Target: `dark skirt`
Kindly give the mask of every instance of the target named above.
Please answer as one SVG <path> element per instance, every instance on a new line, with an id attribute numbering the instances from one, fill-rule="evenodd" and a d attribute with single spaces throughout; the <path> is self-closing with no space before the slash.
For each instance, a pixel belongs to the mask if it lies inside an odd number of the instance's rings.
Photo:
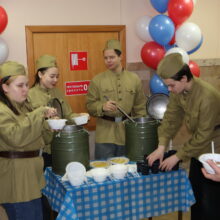
<path id="1" fill-rule="evenodd" d="M 204 176 L 201 170 L 202 166 L 202 165 L 199 161 L 194 158 L 191 159 L 189 178 L 193 189 L 193 190 L 196 201 L 196 202 L 191 208 L 191 220 L 220 220 L 220 182 L 215 182 L 204 177 Z"/>

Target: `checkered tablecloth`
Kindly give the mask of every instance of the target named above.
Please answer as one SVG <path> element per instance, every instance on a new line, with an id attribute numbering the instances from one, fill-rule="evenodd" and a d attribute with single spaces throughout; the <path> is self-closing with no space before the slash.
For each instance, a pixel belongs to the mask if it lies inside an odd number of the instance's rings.
<path id="1" fill-rule="evenodd" d="M 91 180 L 80 187 L 74 187 L 69 184 L 69 182 L 62 182 L 60 176 L 53 173 L 50 168 L 46 168 L 45 175 L 47 184 L 43 191 L 43 192 L 48 198 L 53 210 L 57 211 L 59 214 L 56 220 L 129 220 L 138 220 L 142 218 L 157 216 L 176 211 L 187 211 L 195 201 L 191 186 L 185 171 L 181 169 L 177 171 L 173 171 L 169 172 L 137 177 L 129 176 L 122 180 L 108 180 L 103 183 L 96 183 Z"/>

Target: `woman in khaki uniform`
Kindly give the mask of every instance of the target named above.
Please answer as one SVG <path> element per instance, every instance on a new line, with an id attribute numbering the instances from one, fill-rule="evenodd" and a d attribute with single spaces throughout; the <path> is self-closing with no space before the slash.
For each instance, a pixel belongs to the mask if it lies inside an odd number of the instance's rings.
<path id="1" fill-rule="evenodd" d="M 62 109 L 63 118 L 70 120 L 74 117 L 80 115 L 88 113 L 73 113 L 71 107 L 67 102 L 63 94 L 56 86 L 59 76 L 59 71 L 57 65 L 56 58 L 50 55 L 42 55 L 36 62 L 36 71 L 35 82 L 31 89 L 29 90 L 28 99 L 34 109 L 43 106 L 47 106 L 54 99 L 58 99 Z M 46 124 L 44 128 L 43 135 L 44 141 L 46 145 L 43 151 L 44 165 L 44 169 L 49 166 L 52 166 L 51 145 L 52 140 L 53 136 L 53 133 L 49 127 Z M 50 209 L 49 205 L 45 196 L 42 197 L 43 206 L 43 210 L 44 220 L 50 220 Z"/>
<path id="2" fill-rule="evenodd" d="M 211 152 L 211 141 L 214 141 L 215 145 L 215 151 L 220 153 L 220 94 L 213 86 L 198 78 L 194 78 L 190 70 L 188 65 L 184 63 L 181 55 L 176 53 L 165 56 L 158 66 L 157 72 L 161 77 L 171 93 L 169 103 L 161 125 L 158 130 L 159 142 L 158 148 L 148 157 L 148 161 L 151 166 L 155 160 L 160 159 L 160 169 L 171 170 L 179 160 L 187 161 L 187 160 L 191 159 L 190 170 L 189 177 L 192 185 L 196 200 L 196 203 L 192 206 L 191 213 L 191 220 L 219 220 L 220 218 L 219 202 L 220 194 L 220 183 L 209 180 L 204 177 L 201 171 L 202 164 L 198 161 L 198 157 L 202 154 Z M 171 139 L 173 139 L 183 122 L 184 122 L 188 130 L 191 134 L 191 137 L 176 154 L 162 161 L 165 149 Z"/>
<path id="3" fill-rule="evenodd" d="M 118 105 L 125 110 L 125 112 L 133 117 L 141 117 L 146 116 L 146 98 L 144 94 L 141 81 L 136 74 L 128 71 L 123 68 L 121 62 L 122 55 L 121 54 L 121 46 L 119 40 L 108 40 L 103 53 L 105 64 L 108 70 L 95 76 L 91 82 L 88 91 L 86 105 L 89 113 L 93 116 L 97 117 L 96 126 L 96 133 L 95 156 L 96 159 L 107 159 L 108 157 L 121 156 L 125 154 L 125 127 L 123 121 L 126 117 L 118 110 L 116 105 Z"/>
<path id="4" fill-rule="evenodd" d="M 62 108 L 63 118 L 70 120 L 75 117 L 81 114 L 88 114 L 84 113 L 76 114 L 78 113 L 73 113 L 71 107 L 66 100 L 63 94 L 56 86 L 59 76 L 59 72 L 56 61 L 55 57 L 48 55 L 42 55 L 36 62 L 36 72 L 35 80 L 34 84 L 30 90 L 29 89 L 28 99 L 31 103 L 34 109 L 43 106 L 47 106 L 54 98 L 59 100 Z M 51 151 L 50 144 L 52 140 L 53 134 L 50 129 L 45 127 L 43 134 L 44 139 L 46 146 L 43 151 L 43 155 L 45 164 L 45 167 L 51 166 Z"/>
<path id="5" fill-rule="evenodd" d="M 41 107 L 32 111 L 31 107 L 26 100 L 28 91 L 28 79 L 25 72 L 25 68 L 20 64 L 10 61 L 8 61 L 0 66 L 0 168 L 0 178 L 1 182 L 0 193 L 0 204 L 2 204 L 5 209 L 10 220 L 15 220 L 19 219 L 26 220 L 42 220 L 41 199 L 41 190 L 45 184 L 43 173 L 43 160 L 40 154 L 40 150 L 44 145 L 42 134 L 42 130 L 44 125 L 45 117 L 52 117 L 56 112 L 53 108 Z"/>

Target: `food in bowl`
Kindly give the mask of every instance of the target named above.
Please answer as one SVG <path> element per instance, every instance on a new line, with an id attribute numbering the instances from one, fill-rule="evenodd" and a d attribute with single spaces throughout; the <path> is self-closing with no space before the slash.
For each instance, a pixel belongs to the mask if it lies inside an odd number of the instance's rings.
<path id="1" fill-rule="evenodd" d="M 108 170 L 105 168 L 94 168 L 91 170 L 91 174 L 94 180 L 99 183 L 104 182 L 109 174 L 109 170 Z"/>
<path id="2" fill-rule="evenodd" d="M 76 124 L 77 125 L 82 125 L 87 123 L 89 118 L 89 114 L 83 114 L 81 115 L 80 115 L 76 117 L 73 118 L 73 120 Z"/>
<path id="3" fill-rule="evenodd" d="M 127 164 L 129 162 L 129 158 L 125 157 L 111 157 L 113 158 L 109 158 L 108 161 L 112 164 Z"/>
<path id="4" fill-rule="evenodd" d="M 203 154 L 199 157 L 199 161 L 203 164 L 203 166 L 208 173 L 211 174 L 215 174 L 215 172 L 211 166 L 206 162 L 207 160 L 211 160 L 215 162 L 217 165 L 218 166 L 220 167 L 220 154 L 212 153 L 206 153 L 208 154 Z"/>
<path id="5" fill-rule="evenodd" d="M 109 162 L 108 162 L 104 160 L 99 160 L 95 161 L 91 161 L 90 163 L 90 167 L 95 168 L 105 168 L 109 166 Z"/>
<path id="6" fill-rule="evenodd" d="M 67 120 L 65 119 L 48 119 L 47 121 L 51 129 L 55 130 L 59 130 L 63 129 L 63 128 L 65 125 Z"/>
<path id="7" fill-rule="evenodd" d="M 125 164 L 116 164 L 112 165 L 108 168 L 110 172 L 115 179 L 122 179 L 126 176 L 128 168 L 127 167 Z"/>

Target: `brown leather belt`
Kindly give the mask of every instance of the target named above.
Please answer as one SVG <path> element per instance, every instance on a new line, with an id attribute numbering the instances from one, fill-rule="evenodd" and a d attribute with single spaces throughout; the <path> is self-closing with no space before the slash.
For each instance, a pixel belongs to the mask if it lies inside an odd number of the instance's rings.
<path id="1" fill-rule="evenodd" d="M 38 157 L 40 153 L 40 150 L 36 150 L 34 151 L 22 151 L 24 152 L 18 151 L 0 151 L 0 157 L 8 158 L 12 159 L 19 158 L 27 158 Z"/>
<path id="2" fill-rule="evenodd" d="M 116 120 L 117 117 L 111 117 L 109 116 L 103 115 L 105 116 L 100 117 L 103 119 L 115 122 L 117 122 L 117 118 Z M 128 118 L 125 116 L 122 117 L 118 117 L 119 118 L 121 118 L 120 122 L 121 121 L 123 121 Z"/>

